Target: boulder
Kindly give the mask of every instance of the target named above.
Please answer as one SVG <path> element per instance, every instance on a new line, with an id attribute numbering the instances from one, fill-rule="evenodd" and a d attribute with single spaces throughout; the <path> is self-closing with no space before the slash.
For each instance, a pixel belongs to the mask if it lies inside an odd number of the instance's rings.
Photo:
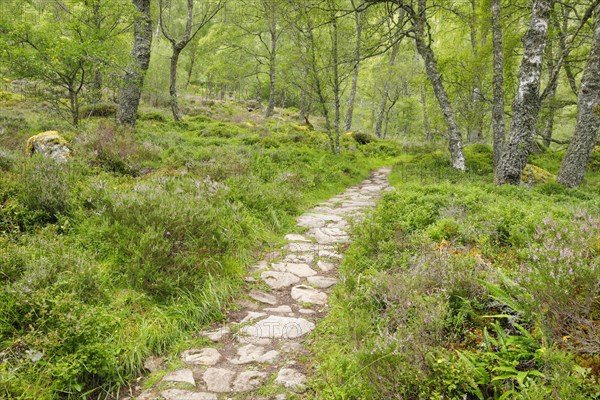
<path id="1" fill-rule="evenodd" d="M 71 151 L 66 140 L 55 131 L 48 131 L 31 137 L 27 141 L 25 151 L 26 154 L 30 156 L 34 154 L 40 154 L 47 158 L 53 159 L 57 161 L 67 161 L 71 156 Z"/>

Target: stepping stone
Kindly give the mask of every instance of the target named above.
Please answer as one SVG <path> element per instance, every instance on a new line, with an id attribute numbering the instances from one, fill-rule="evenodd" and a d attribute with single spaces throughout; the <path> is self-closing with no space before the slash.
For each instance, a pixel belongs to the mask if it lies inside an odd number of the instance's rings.
<path id="1" fill-rule="evenodd" d="M 317 230 L 319 230 L 323 232 L 325 234 L 331 236 L 342 236 L 346 237 L 348 236 L 346 232 L 338 228 L 321 228 Z"/>
<path id="2" fill-rule="evenodd" d="M 300 352 L 305 348 L 302 344 L 295 341 L 285 341 L 281 347 L 281 351 L 285 352 L 286 353 L 296 352 Z"/>
<path id="3" fill-rule="evenodd" d="M 161 369 L 164 361 L 165 360 L 161 357 L 151 356 L 144 360 L 144 365 L 143 363 L 144 368 L 151 372 L 155 372 Z"/>
<path id="4" fill-rule="evenodd" d="M 303 374 L 293 369 L 287 368 L 282 368 L 279 372 L 277 377 L 274 382 L 296 392 L 301 392 L 305 389 L 304 385 L 307 377 Z"/>
<path id="5" fill-rule="evenodd" d="M 318 305 L 322 305 L 326 304 L 328 296 L 325 293 L 318 291 L 311 287 L 306 285 L 300 285 L 292 288 L 291 293 L 291 297 L 298 302 L 303 303 L 309 303 Z"/>
<path id="6" fill-rule="evenodd" d="M 266 352 L 264 347 L 252 344 L 248 344 L 248 345 L 238 348 L 237 352 L 238 358 L 229 361 L 233 364 L 240 365 L 252 363 L 265 363 L 272 364 L 276 362 L 279 358 L 279 351 L 273 350 Z"/>
<path id="7" fill-rule="evenodd" d="M 267 376 L 266 372 L 252 371 L 244 371 L 239 374 L 235 380 L 233 384 L 233 392 L 243 392 L 252 391 L 256 389 L 262 385 Z"/>
<path id="8" fill-rule="evenodd" d="M 200 365 L 213 366 L 218 363 L 221 358 L 219 351 L 213 348 L 205 348 L 201 350 L 197 349 L 192 349 L 183 351 L 181 355 L 182 361 L 188 364 L 196 365 Z"/>
<path id="9" fill-rule="evenodd" d="M 305 237 L 305 236 L 297 234 L 288 234 L 285 236 L 285 240 L 289 242 L 310 242 L 310 240 Z"/>
<path id="10" fill-rule="evenodd" d="M 291 307 L 287 305 L 281 305 L 281 306 L 274 308 L 265 308 L 264 310 L 265 312 L 274 313 L 286 314 L 287 313 L 292 313 L 293 311 Z"/>
<path id="11" fill-rule="evenodd" d="M 332 236 L 325 233 L 320 229 L 316 229 L 313 233 L 311 233 L 314 238 L 315 236 L 315 238 L 319 244 L 325 244 L 344 243 L 349 241 L 349 237 L 347 236 Z"/>
<path id="12" fill-rule="evenodd" d="M 305 309 L 301 309 L 300 308 L 299 313 L 307 315 L 315 314 L 317 312 L 311 309 L 307 309 L 303 308 Z"/>
<path id="13" fill-rule="evenodd" d="M 305 277 L 312 276 L 318 273 L 312 269 L 308 264 L 300 263 L 273 263 L 272 266 L 274 270 L 281 272 L 288 272 L 293 274 L 299 277 Z"/>
<path id="14" fill-rule="evenodd" d="M 240 331 L 240 334 L 250 338 L 259 339 L 263 338 L 270 339 L 294 339 L 305 335 L 311 332 L 315 328 L 315 324 L 305 319 L 279 316 L 270 316 L 267 318 L 260 321 L 253 325 L 243 327 Z"/>
<path id="15" fill-rule="evenodd" d="M 205 381 L 208 391 L 213 392 L 222 393 L 231 392 L 231 384 L 233 379 L 235 375 L 235 372 L 227 369 L 213 368 L 208 368 L 203 375 L 203 380 Z"/>
<path id="16" fill-rule="evenodd" d="M 205 331 L 201 333 L 203 336 L 207 337 L 214 342 L 220 342 L 223 337 L 223 336 L 227 335 L 232 332 L 231 331 L 229 327 L 225 326 L 221 328 L 216 330 L 210 331 Z"/>
<path id="17" fill-rule="evenodd" d="M 273 305 L 277 304 L 277 299 L 274 295 L 270 294 L 260 291 L 256 290 L 253 290 L 249 292 L 249 297 L 259 302 L 266 304 Z"/>
<path id="18" fill-rule="evenodd" d="M 265 260 L 261 260 L 261 261 L 254 265 L 249 268 L 249 271 L 254 272 L 261 271 L 267 269 L 268 269 L 268 262 Z"/>
<path id="19" fill-rule="evenodd" d="M 342 259 L 343 257 L 338 253 L 334 251 L 328 250 L 320 250 L 319 253 L 319 257 L 326 258 L 331 258 Z"/>
<path id="20" fill-rule="evenodd" d="M 284 260 L 285 262 L 296 263 L 302 263 L 311 264 L 314 260 L 314 253 L 305 253 L 301 254 L 289 254 L 285 256 Z"/>
<path id="21" fill-rule="evenodd" d="M 297 225 L 303 227 L 317 228 L 320 227 L 324 226 L 326 222 L 324 219 L 316 217 L 312 215 L 308 214 L 309 215 L 303 215 L 297 218 Z"/>
<path id="22" fill-rule="evenodd" d="M 328 272 L 334 269 L 335 269 L 335 265 L 332 263 L 330 263 L 319 260 L 317 263 L 317 267 L 323 271 L 324 272 Z"/>
<path id="23" fill-rule="evenodd" d="M 253 310 L 255 311 L 259 309 L 259 305 L 254 302 L 244 299 L 238 302 L 240 309 L 244 309 Z"/>
<path id="24" fill-rule="evenodd" d="M 284 250 L 288 252 L 287 254 L 296 254 L 298 255 L 304 253 L 314 253 L 322 249 L 331 249 L 331 246 L 324 246 L 317 243 L 289 243 L 284 246 Z"/>
<path id="25" fill-rule="evenodd" d="M 194 392 L 185 390 L 177 389 L 169 389 L 164 391 L 159 394 L 166 400 L 217 400 L 217 395 L 213 393 L 198 392 Z"/>
<path id="26" fill-rule="evenodd" d="M 261 274 L 261 277 L 265 283 L 275 290 L 277 290 L 288 287 L 300 282 L 300 278 L 288 272 L 266 271 Z"/>
<path id="27" fill-rule="evenodd" d="M 249 311 L 246 316 L 238 323 L 240 324 L 244 324 L 248 322 L 251 322 L 258 319 L 266 316 L 267 314 L 263 312 L 261 312 Z"/>
<path id="28" fill-rule="evenodd" d="M 194 386 L 196 385 L 192 370 L 190 369 L 183 369 L 175 371 L 166 374 L 162 379 L 162 381 L 169 382 L 181 382 L 188 383 Z"/>
<path id="29" fill-rule="evenodd" d="M 336 284 L 338 281 L 336 278 L 319 276 L 312 276 L 307 278 L 308 282 L 312 285 L 316 286 L 320 288 L 328 288 Z"/>

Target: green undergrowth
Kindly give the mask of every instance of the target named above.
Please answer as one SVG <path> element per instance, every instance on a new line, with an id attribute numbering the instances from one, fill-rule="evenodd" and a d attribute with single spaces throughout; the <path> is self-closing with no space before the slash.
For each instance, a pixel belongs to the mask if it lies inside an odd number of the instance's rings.
<path id="1" fill-rule="evenodd" d="M 579 190 L 567 190 L 553 183 L 517 187 L 492 185 L 489 150 L 476 146 L 467 149 L 467 164 L 478 167 L 465 174 L 455 173 L 445 166 L 445 154 L 418 150 L 395 166 L 391 178 L 396 191 L 386 194 L 374 213 L 353 234 L 354 240 L 341 267 L 341 279 L 331 299 L 331 311 L 313 334 L 314 376 L 310 386 L 315 398 L 330 399 L 599 399 L 600 356 L 598 328 L 600 317 L 600 199 L 592 183 Z M 549 154 L 547 160 L 541 155 L 535 157 L 536 164 L 552 170 L 555 155 Z"/>
<path id="2" fill-rule="evenodd" d="M 70 142 L 74 156 L 72 162 L 60 164 L 37 157 L 27 158 L 21 154 L 27 137 L 38 132 L 35 124 L 19 127 L 18 116 L 0 153 L 0 399 L 54 399 L 107 398 L 139 374 L 148 355 L 165 353 L 210 323 L 222 319 L 233 298 L 239 296 L 245 269 L 294 227 L 294 218 L 318 200 L 323 200 L 366 177 L 370 169 L 391 164 L 401 150 L 391 142 L 376 141 L 363 145 L 344 137 L 341 155 L 330 154 L 325 133 L 300 131 L 292 121 L 256 121 L 245 117 L 243 108 L 230 105 L 238 121 L 218 121 L 203 115 L 188 117 L 181 123 L 170 122 L 155 110 L 142 115 L 135 131 L 117 129 L 109 119 L 94 117 L 79 131 L 60 131 Z"/>

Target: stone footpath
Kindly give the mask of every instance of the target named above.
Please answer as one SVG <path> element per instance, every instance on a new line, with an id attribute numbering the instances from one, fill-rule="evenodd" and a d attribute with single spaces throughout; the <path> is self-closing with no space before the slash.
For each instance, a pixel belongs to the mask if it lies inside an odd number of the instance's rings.
<path id="1" fill-rule="evenodd" d="M 249 289 L 248 298 L 240 302 L 240 310 L 231 314 L 228 323 L 213 330 L 201 333 L 213 342 L 215 346 L 184 350 L 180 356 L 186 367 L 166 374 L 154 387 L 137 396 L 136 400 L 156 400 L 279 399 L 293 398 L 292 393 L 302 393 L 305 389 L 307 371 L 301 361 L 310 355 L 303 345 L 303 340 L 315 327 L 315 323 L 324 316 L 327 310 L 328 292 L 337 283 L 337 267 L 342 257 L 341 252 L 349 241 L 348 219 L 361 217 L 365 210 L 374 206 L 382 192 L 389 189 L 388 179 L 389 167 L 374 171 L 368 179 L 323 203 L 297 219 L 298 225 L 306 234 L 290 234 L 286 236 L 286 245 L 250 269 L 251 275 L 246 277 Z"/>

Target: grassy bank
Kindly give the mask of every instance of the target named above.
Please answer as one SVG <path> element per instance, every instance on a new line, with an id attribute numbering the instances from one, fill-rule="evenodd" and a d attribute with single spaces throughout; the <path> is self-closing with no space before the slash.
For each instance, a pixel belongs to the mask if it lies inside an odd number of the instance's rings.
<path id="1" fill-rule="evenodd" d="M 194 332 L 221 318 L 233 298 L 239 296 L 244 269 L 293 227 L 294 217 L 313 204 L 364 178 L 370 169 L 390 162 L 399 152 L 398 146 L 384 141 L 361 145 L 349 137 L 343 137 L 344 151 L 335 157 L 329 153 L 325 134 L 309 131 L 295 124 L 284 112 L 273 120 L 265 121 L 236 104 L 220 103 L 207 106 L 181 123 L 170 122 L 159 112 L 144 113 L 135 132 L 117 129 L 107 118 L 92 118 L 78 131 L 60 130 L 73 146 L 74 160 L 61 165 L 37 157 L 27 158 L 21 155 L 26 138 L 49 125 L 15 113 L 3 115 L 6 136 L 0 157 L 0 398 L 21 399 L 105 398 L 143 371 L 143 361 L 152 354 L 161 354 L 192 338 Z"/>
<path id="2" fill-rule="evenodd" d="M 526 187 L 497 187 L 492 184 L 490 151 L 481 145 L 466 149 L 472 172 L 463 175 L 454 173 L 445 167 L 447 161 L 442 153 L 414 151 L 395 167 L 392 177 L 396 192 L 387 194 L 372 216 L 354 234 L 355 240 L 347 254 L 341 270 L 342 280 L 332 300 L 332 311 L 316 332 L 313 346 L 317 356 L 312 390 L 317 398 L 332 399 L 591 399 L 599 397 L 600 359 L 599 355 L 600 283 L 600 200 L 597 183 L 600 170 L 592 166 L 587 186 L 579 190 L 567 190 L 550 181 Z M 532 156 L 532 163 L 556 173 L 559 164 L 560 153 Z"/>

